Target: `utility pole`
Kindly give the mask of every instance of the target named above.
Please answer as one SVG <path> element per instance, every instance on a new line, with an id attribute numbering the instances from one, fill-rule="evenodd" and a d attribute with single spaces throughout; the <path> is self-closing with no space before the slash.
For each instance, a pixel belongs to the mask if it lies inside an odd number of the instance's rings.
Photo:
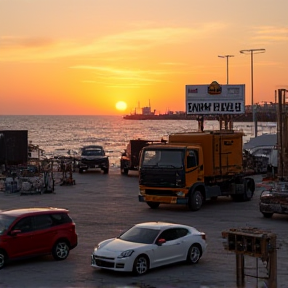
<path id="1" fill-rule="evenodd" d="M 253 116 L 253 120 L 255 132 L 254 131 L 255 137 L 257 137 L 257 126 L 256 111 L 254 108 L 254 99 L 253 91 L 254 93 L 253 84 L 253 56 L 254 54 L 265 53 L 266 50 L 264 49 L 249 49 L 245 50 L 240 50 L 240 53 L 245 54 L 249 54 L 251 57 L 251 105 Z"/>
<path id="2" fill-rule="evenodd" d="M 233 129 L 232 124 L 231 118 L 230 116 L 232 115 L 226 115 L 224 116 L 220 116 L 220 131 L 222 128 L 222 122 L 224 118 L 224 124 L 226 131 L 228 128 L 228 122 L 231 130 Z M 234 55 L 218 55 L 219 58 L 226 58 L 226 68 L 227 86 L 229 82 L 229 61 L 228 61 L 230 57 L 234 57 Z"/>

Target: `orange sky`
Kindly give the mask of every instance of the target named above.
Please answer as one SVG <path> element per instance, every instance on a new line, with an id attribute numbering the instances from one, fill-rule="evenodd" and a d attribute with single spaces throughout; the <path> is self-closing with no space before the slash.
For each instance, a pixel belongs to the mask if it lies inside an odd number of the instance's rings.
<path id="1" fill-rule="evenodd" d="M 274 101 L 276 89 L 288 88 L 288 0 L 201 0 L 30 0 L 0 0 L 0 115 L 35 114 L 60 115 L 120 115 L 133 112 L 136 106 L 148 106 L 150 101 L 152 108 L 161 113 L 171 110 L 185 111 L 185 85 L 209 84 L 214 80 L 226 85 L 226 59 L 219 58 L 218 55 L 235 55 L 229 59 L 229 84 L 246 84 L 246 104 L 251 104 L 251 56 L 240 54 L 239 50 L 265 48 L 267 52 L 253 56 L 254 82 L 254 102 L 265 101 Z M 116 111 L 115 104 L 119 101 L 125 101 L 128 106 L 126 111 Z"/>

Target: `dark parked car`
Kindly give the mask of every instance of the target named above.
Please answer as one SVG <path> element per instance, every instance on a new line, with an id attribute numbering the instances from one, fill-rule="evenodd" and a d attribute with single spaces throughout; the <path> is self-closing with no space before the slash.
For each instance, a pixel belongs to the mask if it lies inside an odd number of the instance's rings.
<path id="1" fill-rule="evenodd" d="M 0 270 L 8 261 L 42 255 L 51 254 L 55 260 L 63 260 L 67 258 L 70 250 L 76 247 L 78 243 L 78 237 L 75 228 L 75 224 L 68 214 L 69 210 L 48 207 L 50 208 L 30 208 L 10 210 L 0 212 Z"/>
<path id="2" fill-rule="evenodd" d="M 80 154 L 80 155 L 77 159 L 79 171 L 79 173 L 83 173 L 83 172 L 88 170 L 89 169 L 95 169 L 93 168 L 101 169 L 105 175 L 106 174 L 109 173 L 109 160 L 108 156 L 105 155 L 105 152 L 102 146 L 98 145 L 88 145 L 90 146 L 85 146 L 81 149 Z"/>

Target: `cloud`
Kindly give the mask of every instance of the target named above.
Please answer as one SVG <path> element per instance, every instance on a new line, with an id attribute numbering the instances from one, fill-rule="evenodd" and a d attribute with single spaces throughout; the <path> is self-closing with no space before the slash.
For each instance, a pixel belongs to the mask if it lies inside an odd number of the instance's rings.
<path id="1" fill-rule="evenodd" d="M 180 27 L 162 27 L 141 29 L 133 30 L 106 36 L 90 41 L 90 43 L 85 42 L 81 39 L 51 39 L 40 37 L 1 37 L 0 45 L 1 51 L 0 61 L 42 61 L 75 56 L 80 57 L 95 57 L 95 55 L 106 55 L 110 53 L 124 51 L 143 51 L 155 47 L 190 42 L 192 37 L 195 41 L 196 37 L 205 38 L 210 33 L 223 28 L 222 23 L 209 23 L 202 26 L 195 26 L 194 28 Z"/>
<path id="2" fill-rule="evenodd" d="M 158 64 L 169 66 L 187 66 L 187 64 L 186 63 L 176 62 L 162 62 L 164 63 L 160 63 Z"/>
<path id="3" fill-rule="evenodd" d="M 47 47 L 51 46 L 52 47 L 55 43 L 53 39 L 37 37 L 20 37 L 5 36 L 1 37 L 1 49 L 15 49 L 32 48 Z"/>
<path id="4" fill-rule="evenodd" d="M 288 39 L 288 27 L 284 27 L 266 26 L 262 26 L 254 28 L 254 33 L 255 35 L 253 37 L 254 40 L 259 40 L 268 42 L 273 41 L 273 42 L 278 41 L 287 41 Z"/>
<path id="5" fill-rule="evenodd" d="M 127 83 L 129 83 L 128 87 L 145 86 L 153 84 L 151 83 L 168 82 L 166 80 L 161 79 L 161 76 L 169 74 L 174 74 L 178 73 L 174 71 L 158 70 L 150 70 L 128 69 L 121 69 L 113 67 L 103 66 L 88 66 L 82 65 L 84 66 L 73 66 L 69 68 L 74 69 L 78 69 L 95 71 L 97 80 L 85 80 L 81 82 L 88 83 L 97 83 L 97 84 L 101 83 L 106 85 L 107 87 L 127 87 Z M 111 85 L 111 83 L 115 83 L 115 81 L 122 84 L 118 84 L 115 86 L 115 84 Z M 132 81 L 135 84 L 131 84 Z M 155 77 L 159 76 L 158 79 Z M 151 78 L 148 76 L 153 76 Z"/>

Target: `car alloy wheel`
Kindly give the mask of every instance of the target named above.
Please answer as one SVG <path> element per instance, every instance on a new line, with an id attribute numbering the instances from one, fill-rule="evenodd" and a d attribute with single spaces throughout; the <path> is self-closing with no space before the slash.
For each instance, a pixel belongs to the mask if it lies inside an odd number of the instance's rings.
<path id="1" fill-rule="evenodd" d="M 4 267 L 5 263 L 5 255 L 3 251 L 0 251 L 0 269 L 2 269 Z"/>
<path id="2" fill-rule="evenodd" d="M 187 262 L 191 264 L 196 264 L 199 260 L 200 259 L 202 254 L 200 246 L 196 244 L 193 244 L 189 249 L 187 257 Z"/>
<path id="3" fill-rule="evenodd" d="M 141 275 L 146 274 L 149 268 L 149 263 L 148 259 L 145 255 L 141 255 L 136 258 L 134 263 L 133 272 L 137 275 Z"/>
<path id="4" fill-rule="evenodd" d="M 52 253 L 55 260 L 63 260 L 67 258 L 69 254 L 69 247 L 65 241 L 60 241 L 56 243 L 53 248 L 53 252 Z"/>

